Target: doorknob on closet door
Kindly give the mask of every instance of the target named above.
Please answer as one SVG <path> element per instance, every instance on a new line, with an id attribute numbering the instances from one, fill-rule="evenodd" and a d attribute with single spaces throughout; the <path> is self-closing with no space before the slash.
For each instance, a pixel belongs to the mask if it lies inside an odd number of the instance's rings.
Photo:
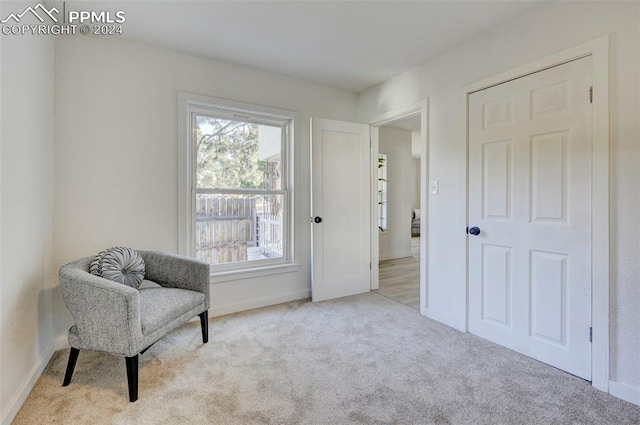
<path id="1" fill-rule="evenodd" d="M 316 223 L 320 223 L 324 220 L 321 217 L 317 216 L 312 220 Z"/>
<path id="2" fill-rule="evenodd" d="M 476 236 L 480 234 L 481 233 L 481 229 L 479 227 L 475 226 L 473 227 L 467 228 L 467 234 L 473 235 Z"/>

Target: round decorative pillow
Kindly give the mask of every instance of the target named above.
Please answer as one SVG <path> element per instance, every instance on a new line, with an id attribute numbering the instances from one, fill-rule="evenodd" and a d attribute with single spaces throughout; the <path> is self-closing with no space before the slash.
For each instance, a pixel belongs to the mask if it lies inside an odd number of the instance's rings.
<path id="1" fill-rule="evenodd" d="M 143 259 L 139 253 L 131 248 L 123 247 L 114 247 L 103 251 L 96 255 L 90 265 L 90 273 L 112 281 L 120 283 L 137 289 L 140 285 L 145 275 L 145 265 Z"/>

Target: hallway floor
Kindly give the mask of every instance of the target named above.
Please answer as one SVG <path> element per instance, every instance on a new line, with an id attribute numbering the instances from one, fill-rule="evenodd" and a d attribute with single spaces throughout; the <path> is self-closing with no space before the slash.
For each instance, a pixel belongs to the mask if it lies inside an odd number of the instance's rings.
<path id="1" fill-rule="evenodd" d="M 412 237 L 412 256 L 410 257 L 381 261 L 379 264 L 379 289 L 375 290 L 376 293 L 411 307 L 419 311 L 420 307 L 420 267 L 419 263 L 420 253 L 420 237 Z"/>

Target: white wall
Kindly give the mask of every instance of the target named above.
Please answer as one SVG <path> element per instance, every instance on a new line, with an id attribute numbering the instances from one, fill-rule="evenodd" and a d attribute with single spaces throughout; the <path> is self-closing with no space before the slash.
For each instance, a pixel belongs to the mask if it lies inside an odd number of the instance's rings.
<path id="1" fill-rule="evenodd" d="M 388 230 L 379 234 L 379 256 L 380 260 L 408 257 L 412 255 L 411 250 L 411 206 L 414 183 L 412 173 L 411 142 L 411 131 L 384 126 L 379 128 L 379 152 L 387 155 L 388 202 L 387 206 L 388 218 Z"/>
<path id="2" fill-rule="evenodd" d="M 412 158 L 412 182 L 413 186 L 412 190 L 411 205 L 412 211 L 415 209 L 420 209 L 420 183 L 421 169 L 420 167 L 421 163 L 421 159 Z"/>
<path id="3" fill-rule="evenodd" d="M 412 131 L 411 134 L 411 156 L 414 158 L 420 158 L 422 153 L 422 149 L 421 132 L 419 131 Z"/>
<path id="4" fill-rule="evenodd" d="M 361 94 L 359 98 L 359 117 L 362 122 L 427 97 L 430 101 L 430 179 L 440 181 L 440 194 L 429 198 L 429 269 L 428 306 L 432 316 L 456 326 L 463 318 L 458 306 L 464 294 L 450 288 L 464 286 L 466 265 L 464 265 L 466 213 L 460 206 L 465 200 L 465 136 L 460 131 L 460 121 L 466 114 L 460 107 L 464 100 L 463 85 L 504 71 L 606 34 L 611 34 L 611 110 L 611 185 L 610 189 L 611 209 L 611 285 L 610 310 L 611 344 L 610 376 L 613 382 L 640 401 L 640 286 L 639 282 L 640 246 L 640 228 L 637 224 L 640 207 L 640 156 L 638 123 L 639 77 L 639 4 L 634 2 L 552 2 L 543 5 L 447 53 L 433 61 L 413 69 Z"/>
<path id="5" fill-rule="evenodd" d="M 53 353 L 53 340 L 51 307 L 53 247 L 54 163 L 54 49 L 53 38 L 44 36 L 4 36 L 0 37 L 1 60 L 0 177 L 1 192 L 0 213 L 0 423 L 10 423 Z M 4 16 L 14 8 L 6 4 L 0 10 L 0 16 Z"/>
<path id="6" fill-rule="evenodd" d="M 413 167 L 414 191 L 412 197 L 412 209 L 419 209 L 421 206 L 420 191 L 421 187 L 420 183 L 421 169 L 421 160 L 422 150 L 421 131 L 411 131 L 411 155 L 413 159 L 412 163 Z"/>
<path id="7" fill-rule="evenodd" d="M 297 253 L 301 266 L 299 272 L 213 284 L 211 316 L 306 297 L 310 294 L 309 121 L 310 116 L 354 121 L 357 108 L 356 95 L 281 75 L 103 37 L 63 37 L 57 40 L 56 65 L 56 165 L 55 266 L 86 256 L 92 255 L 107 247 L 118 245 L 177 252 L 177 150 L 177 92 L 181 91 L 297 111 L 300 117 L 295 148 L 296 169 L 295 228 L 299 238 Z M 70 318 L 56 293 L 56 332 L 63 336 L 70 322 Z"/>

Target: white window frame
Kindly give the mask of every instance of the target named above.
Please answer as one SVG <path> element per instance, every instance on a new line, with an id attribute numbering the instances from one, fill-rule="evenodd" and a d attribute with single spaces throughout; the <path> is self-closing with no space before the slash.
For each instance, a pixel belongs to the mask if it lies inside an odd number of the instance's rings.
<path id="1" fill-rule="evenodd" d="M 297 271 L 294 229 L 294 170 L 293 151 L 296 123 L 299 115 L 295 112 L 188 93 L 178 92 L 178 140 L 179 144 L 178 155 L 178 252 L 183 255 L 195 257 L 195 237 L 196 193 L 215 192 L 207 189 L 196 189 L 196 162 L 197 152 L 192 138 L 194 133 L 192 118 L 192 112 L 223 118 L 234 119 L 242 121 L 283 127 L 283 135 L 281 191 L 277 191 L 284 195 L 283 230 L 283 257 L 275 259 L 248 261 L 215 265 L 211 267 L 211 283 L 214 283 L 293 271 Z M 240 190 L 232 189 L 214 191 L 255 194 L 261 190 Z"/>

